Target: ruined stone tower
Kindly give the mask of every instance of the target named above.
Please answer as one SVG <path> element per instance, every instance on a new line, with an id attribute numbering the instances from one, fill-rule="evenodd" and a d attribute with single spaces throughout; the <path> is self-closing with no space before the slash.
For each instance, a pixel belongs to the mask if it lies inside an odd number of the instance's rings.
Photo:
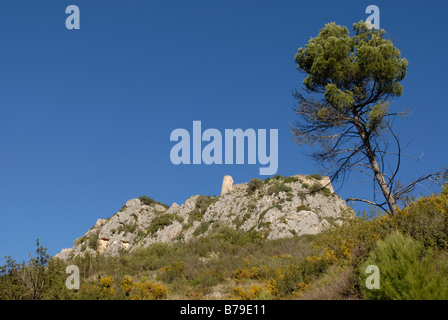
<path id="1" fill-rule="evenodd" d="M 232 190 L 233 188 L 233 179 L 230 175 L 226 175 L 225 177 L 224 175 L 222 186 L 221 195 L 222 195 Z"/>

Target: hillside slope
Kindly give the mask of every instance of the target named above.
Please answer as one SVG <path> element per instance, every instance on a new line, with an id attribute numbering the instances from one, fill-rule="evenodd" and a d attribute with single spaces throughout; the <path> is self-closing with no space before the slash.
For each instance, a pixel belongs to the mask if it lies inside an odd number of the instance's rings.
<path id="1" fill-rule="evenodd" d="M 253 179 L 248 183 L 234 185 L 230 191 L 220 196 L 213 197 L 200 195 L 190 196 L 183 205 L 174 204 L 169 207 L 146 197 L 129 200 L 118 212 L 108 219 L 99 219 L 93 227 L 83 236 L 75 240 L 73 248 L 63 249 L 56 257 L 65 260 L 88 252 L 92 254 L 101 253 L 108 255 L 116 255 L 124 251 L 133 251 L 141 247 L 146 247 L 155 242 L 164 242 L 187 241 L 204 235 L 217 226 L 227 225 L 235 229 L 246 231 L 258 231 L 267 239 L 289 238 L 295 235 L 316 234 L 334 224 L 341 224 L 344 218 L 352 214 L 345 202 L 334 192 L 328 177 L 298 175 L 291 177 L 278 176 L 264 181 Z"/>

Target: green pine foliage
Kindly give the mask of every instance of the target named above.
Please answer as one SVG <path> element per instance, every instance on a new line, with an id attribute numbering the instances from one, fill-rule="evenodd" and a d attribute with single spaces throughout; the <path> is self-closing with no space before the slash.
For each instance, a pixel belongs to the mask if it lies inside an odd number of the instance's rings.
<path id="1" fill-rule="evenodd" d="M 299 48 L 295 58 L 298 67 L 308 75 L 303 82 L 307 89 L 314 91 L 323 91 L 326 101 L 331 108 L 327 110 L 330 116 L 334 114 L 334 110 L 341 111 L 350 107 L 355 103 L 368 101 L 370 88 L 364 80 L 370 78 L 381 84 L 382 96 L 400 96 L 402 92 L 402 86 L 399 82 L 405 78 L 408 61 L 401 57 L 400 50 L 395 47 L 392 41 L 385 38 L 385 30 L 368 29 L 365 22 L 361 21 L 353 26 L 354 35 L 352 37 L 347 27 L 329 23 L 320 31 L 317 37 L 311 38 L 305 48 Z"/>

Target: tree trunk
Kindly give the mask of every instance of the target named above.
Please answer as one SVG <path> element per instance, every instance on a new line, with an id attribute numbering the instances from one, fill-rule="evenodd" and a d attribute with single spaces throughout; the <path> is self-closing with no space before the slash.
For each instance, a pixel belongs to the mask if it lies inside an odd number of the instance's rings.
<path id="1" fill-rule="evenodd" d="M 367 154 L 377 181 L 390 209 L 391 213 L 395 214 L 398 212 L 399 208 L 394 197 L 394 194 L 392 194 L 385 180 L 384 176 L 379 167 L 374 153 L 371 149 L 366 147 L 366 148 Z M 370 151 L 368 150 L 367 149 L 370 149 Z"/>
<path id="2" fill-rule="evenodd" d="M 355 125 L 361 138 L 363 142 L 364 147 L 376 180 L 385 198 L 390 210 L 392 214 L 396 214 L 398 212 L 399 208 L 394 197 L 394 193 L 391 193 L 390 189 L 385 179 L 383 172 L 381 171 L 376 158 L 375 152 L 372 150 L 370 142 L 367 131 L 362 124 L 358 121 L 358 117 L 355 115 Z"/>

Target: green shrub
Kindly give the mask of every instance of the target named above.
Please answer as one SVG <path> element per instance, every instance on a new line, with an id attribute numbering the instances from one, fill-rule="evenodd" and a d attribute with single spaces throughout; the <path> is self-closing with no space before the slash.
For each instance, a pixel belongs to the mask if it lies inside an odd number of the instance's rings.
<path id="1" fill-rule="evenodd" d="M 175 262 L 173 263 L 160 269 L 161 273 L 158 277 L 158 281 L 159 280 L 166 282 L 171 283 L 176 280 L 183 277 L 185 274 L 185 266 L 184 262 Z"/>
<path id="2" fill-rule="evenodd" d="M 250 195 L 254 193 L 255 193 L 256 190 L 262 187 L 264 183 L 263 182 L 262 180 L 256 178 L 249 180 L 249 184 L 247 189 L 247 193 Z"/>
<path id="3" fill-rule="evenodd" d="M 193 224 L 192 222 L 191 222 L 186 223 L 182 224 L 182 230 L 187 230 L 194 225 Z"/>
<path id="4" fill-rule="evenodd" d="M 161 215 L 156 217 L 152 220 L 150 225 L 147 231 L 149 235 L 156 233 L 158 230 L 163 228 L 171 224 L 175 220 L 176 216 L 173 214 L 163 214 Z"/>
<path id="5" fill-rule="evenodd" d="M 307 188 L 308 189 L 310 193 L 314 193 L 319 192 L 328 197 L 332 196 L 332 195 L 331 191 L 327 188 L 324 188 L 320 183 L 316 182 L 311 186 L 303 184 L 303 186 Z"/>
<path id="6" fill-rule="evenodd" d="M 265 227 L 266 223 L 267 222 L 259 222 L 259 224 L 257 226 L 258 229 L 260 229 L 264 227 Z"/>
<path id="7" fill-rule="evenodd" d="M 266 195 L 271 195 L 275 193 L 277 188 L 277 185 L 275 184 L 271 185 L 270 185 L 267 190 L 266 193 Z"/>
<path id="8" fill-rule="evenodd" d="M 297 212 L 304 211 L 312 211 L 310 207 L 305 205 L 299 205 L 296 209 Z"/>
<path id="9" fill-rule="evenodd" d="M 298 180 L 298 178 L 293 176 L 289 177 L 286 177 L 283 179 L 284 183 L 288 183 L 297 182 Z"/>
<path id="10" fill-rule="evenodd" d="M 90 234 L 88 238 L 88 245 L 91 249 L 96 250 L 97 250 L 99 234 L 100 230 L 96 230 L 96 231 Z"/>
<path id="11" fill-rule="evenodd" d="M 319 183 L 315 183 L 308 188 L 310 192 L 311 193 L 315 193 L 319 191 L 323 190 L 322 187 L 323 186 Z"/>
<path id="12" fill-rule="evenodd" d="M 219 199 L 216 197 L 200 195 L 196 198 L 195 207 L 189 214 L 189 222 L 198 221 L 200 221 L 203 217 L 204 213 L 205 213 L 209 206 L 216 202 Z"/>
<path id="13" fill-rule="evenodd" d="M 270 185 L 266 192 L 267 195 L 271 195 L 273 194 L 277 195 L 281 192 L 291 192 L 292 190 L 292 188 L 287 186 L 282 182 L 283 183 L 277 183 Z"/>
<path id="14" fill-rule="evenodd" d="M 203 221 L 195 230 L 193 233 L 193 235 L 197 236 L 205 233 L 208 229 L 211 223 L 207 221 Z"/>
<path id="15" fill-rule="evenodd" d="M 281 183 L 275 192 L 276 196 L 277 195 L 281 192 L 292 192 L 292 188 L 287 186 L 283 183 L 282 184 Z"/>
<path id="16" fill-rule="evenodd" d="M 326 195 L 324 196 L 329 197 L 333 195 L 331 192 L 328 188 L 323 188 L 321 191 L 323 195 Z"/>
<path id="17" fill-rule="evenodd" d="M 140 200 L 143 205 L 152 205 L 156 203 L 156 201 L 150 197 L 144 196 L 142 196 L 138 198 L 140 199 Z"/>
<path id="18" fill-rule="evenodd" d="M 245 220 L 244 221 L 244 217 L 240 216 L 237 216 L 232 222 L 235 226 L 238 231 L 239 229 L 243 224 Z"/>
<path id="19" fill-rule="evenodd" d="M 212 238 L 216 238 L 220 241 L 224 243 L 228 243 L 233 245 L 242 246 L 248 244 L 257 244 L 262 243 L 263 239 L 260 233 L 256 231 L 241 231 L 235 230 L 227 226 L 223 226 L 217 230 L 214 234 L 209 237 Z"/>
<path id="20" fill-rule="evenodd" d="M 189 214 L 189 220 L 188 218 L 189 223 L 192 223 L 194 221 L 198 221 L 202 220 L 203 216 L 203 213 L 201 213 L 201 210 L 197 208 L 194 208 Z"/>
<path id="21" fill-rule="evenodd" d="M 133 241 L 134 243 L 138 243 L 143 239 L 146 237 L 148 232 L 143 230 L 139 230 L 136 237 L 135 237 Z"/>
<path id="22" fill-rule="evenodd" d="M 169 207 L 169 205 L 164 203 L 159 202 L 161 201 L 156 201 L 150 197 L 144 196 L 139 197 L 139 198 L 142 204 L 145 205 L 152 206 L 150 205 L 158 204 L 166 208 L 167 210 Z"/>
<path id="23" fill-rule="evenodd" d="M 441 249 L 448 248 L 448 197 L 443 194 L 437 196 L 423 197 L 412 203 L 395 215 L 390 217 L 385 221 L 388 228 L 398 230 L 403 233 L 408 235 L 415 239 L 420 241 L 427 247 L 436 247 Z"/>
<path id="24" fill-rule="evenodd" d="M 432 249 L 426 252 L 422 243 L 409 237 L 397 232 L 378 242 L 377 246 L 373 249 L 365 263 L 361 265 L 360 272 L 360 281 L 361 287 L 365 296 L 370 299 L 391 299 L 395 300 L 434 299 L 448 299 L 448 259 L 444 258 L 438 263 L 435 255 Z M 380 289 L 366 289 L 365 283 L 368 276 L 365 272 L 367 265 L 375 265 L 379 268 L 380 274 Z"/>
<path id="25" fill-rule="evenodd" d="M 136 230 L 137 226 L 137 224 L 128 224 L 126 223 L 122 225 L 115 231 L 119 232 L 124 231 L 125 236 L 127 232 L 132 233 Z"/>
<path id="26" fill-rule="evenodd" d="M 448 197 L 448 182 L 442 187 L 441 196 L 443 196 Z"/>
<path id="27" fill-rule="evenodd" d="M 310 174 L 312 175 L 307 175 L 307 177 L 313 179 L 317 180 L 321 180 L 322 179 L 322 175 L 320 174 Z"/>
<path id="28" fill-rule="evenodd" d="M 323 260 L 313 260 L 305 259 L 298 262 L 293 263 L 289 264 L 287 268 L 277 277 L 276 281 L 276 285 L 278 292 L 279 296 L 290 294 L 294 292 L 300 291 L 302 286 L 305 286 L 321 274 L 328 268 L 328 264 Z"/>
<path id="29" fill-rule="evenodd" d="M 218 200 L 217 197 L 199 195 L 196 200 L 196 204 L 195 202 L 196 208 L 202 209 L 204 211 L 212 204 Z"/>
<path id="30" fill-rule="evenodd" d="M 255 210 L 256 206 L 256 203 L 252 203 L 248 205 L 247 210 L 250 214 L 251 213 Z"/>
<path id="31" fill-rule="evenodd" d="M 215 286 L 220 283 L 225 281 L 224 277 L 220 272 L 206 269 L 202 271 L 197 275 L 190 281 L 190 285 L 195 287 L 198 286 L 204 288 L 212 287 Z"/>
<path id="32" fill-rule="evenodd" d="M 73 243 L 74 246 L 78 246 L 80 244 L 84 242 L 88 239 L 88 236 L 86 235 L 83 236 L 74 240 Z"/>
<path id="33" fill-rule="evenodd" d="M 374 248 L 378 239 L 382 239 L 385 235 L 383 231 L 383 224 L 379 218 L 370 219 L 364 214 L 360 216 L 355 216 L 349 219 L 346 219 L 341 226 L 336 225 L 318 234 L 315 240 L 316 245 L 329 251 L 338 259 L 345 262 L 345 259 L 350 258 L 350 264 L 358 269 L 360 263 L 364 262 L 372 248 Z M 326 218 L 330 222 L 331 224 L 331 219 Z"/>
<path id="34" fill-rule="evenodd" d="M 267 178 L 263 181 L 266 183 L 270 182 L 271 181 L 275 181 L 287 183 L 296 182 L 299 180 L 298 178 L 293 176 L 289 177 L 284 177 L 280 175 L 276 175 L 271 178 Z"/>

